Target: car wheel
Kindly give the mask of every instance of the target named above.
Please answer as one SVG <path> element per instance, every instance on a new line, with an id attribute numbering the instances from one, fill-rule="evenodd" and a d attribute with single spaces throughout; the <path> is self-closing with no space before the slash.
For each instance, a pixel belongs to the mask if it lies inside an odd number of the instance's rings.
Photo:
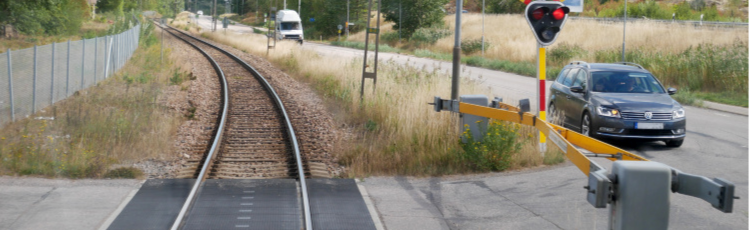
<path id="1" fill-rule="evenodd" d="M 548 110 L 549 114 L 547 114 L 547 122 L 558 125 L 562 126 L 563 122 L 561 117 L 559 117 L 560 113 L 561 112 L 557 112 L 557 107 L 555 107 L 555 104 L 550 104 Z"/>
<path id="2" fill-rule="evenodd" d="M 554 104 L 550 104 L 548 109 L 549 115 L 548 113 L 547 121 L 551 123 L 555 123 L 555 119 L 557 115 L 556 112 L 556 108 Z"/>
<path id="3" fill-rule="evenodd" d="M 589 114 L 590 113 L 584 113 L 583 118 L 581 124 L 581 134 L 582 134 L 589 137 L 596 138 L 595 135 L 592 130 L 592 125 L 591 118 Z"/>
<path id="4" fill-rule="evenodd" d="M 665 142 L 668 147 L 680 147 L 682 144 L 684 140 L 685 139 L 681 139 L 677 140 L 666 140 Z"/>

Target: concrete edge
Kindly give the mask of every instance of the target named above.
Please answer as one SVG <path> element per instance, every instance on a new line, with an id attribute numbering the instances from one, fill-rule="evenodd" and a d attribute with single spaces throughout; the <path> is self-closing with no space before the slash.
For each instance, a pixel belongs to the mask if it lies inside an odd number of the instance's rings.
<path id="1" fill-rule="evenodd" d="M 379 215 L 366 189 L 363 185 L 359 184 L 362 182 L 358 179 L 354 179 L 360 192 L 364 200 L 369 212 L 377 230 L 385 230 L 385 229 Z"/>
<path id="2" fill-rule="evenodd" d="M 723 104 L 714 102 L 706 101 L 701 101 L 701 104 L 702 102 L 704 108 L 730 113 L 738 115 L 748 116 L 748 108 L 741 107 L 737 106 Z"/>
<path id="3" fill-rule="evenodd" d="M 134 197 L 140 189 L 140 187 L 137 188 L 132 190 L 123 200 L 116 210 L 114 210 L 104 222 L 100 225 L 99 230 L 107 230 L 108 228 L 114 221 Z M 141 185 L 143 184 L 142 182 Z"/>

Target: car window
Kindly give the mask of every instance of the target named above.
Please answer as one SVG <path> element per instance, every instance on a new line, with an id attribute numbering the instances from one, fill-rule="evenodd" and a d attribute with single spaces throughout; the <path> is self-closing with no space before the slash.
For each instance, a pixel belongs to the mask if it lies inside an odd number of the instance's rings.
<path id="1" fill-rule="evenodd" d="M 592 74 L 593 88 L 593 92 L 606 92 L 629 93 L 664 93 L 665 91 L 658 81 L 649 73 L 625 72 L 608 72 L 595 72 Z"/>
<path id="2" fill-rule="evenodd" d="M 563 84 L 564 79 L 567 77 L 567 73 L 571 70 L 569 69 L 564 69 L 558 76 L 556 80 L 556 82 L 561 83 L 559 84 Z"/>
<path id="3" fill-rule="evenodd" d="M 614 79 L 614 72 L 593 72 L 592 75 L 592 91 L 597 92 L 613 92 L 615 83 L 612 79 Z"/>
<path id="4" fill-rule="evenodd" d="M 572 86 L 578 86 L 584 89 L 585 91 L 586 87 L 586 71 L 580 70 L 577 74 L 575 78 L 575 80 Z"/>
<path id="5" fill-rule="evenodd" d="M 574 69 L 570 71 L 569 72 L 566 76 L 563 82 L 563 86 L 564 85 L 569 87 L 572 86 L 574 79 L 575 74 L 579 71 L 578 69 Z"/>
<path id="6" fill-rule="evenodd" d="M 281 30 L 299 30 L 299 23 L 295 22 L 282 22 L 281 25 Z"/>

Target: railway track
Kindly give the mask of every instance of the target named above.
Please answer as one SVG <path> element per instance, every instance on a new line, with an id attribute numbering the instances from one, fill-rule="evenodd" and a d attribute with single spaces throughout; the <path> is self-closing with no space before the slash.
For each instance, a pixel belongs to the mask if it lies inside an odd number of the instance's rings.
<path id="1" fill-rule="evenodd" d="M 198 179 L 197 180 L 174 224 L 171 229 L 179 229 L 187 213 L 195 201 L 197 191 L 206 179 L 265 179 L 288 178 L 297 179 L 301 191 L 305 229 L 311 229 L 309 200 L 305 180 L 310 171 L 301 157 L 294 130 L 281 100 L 273 88 L 258 71 L 234 55 L 212 44 L 170 27 L 163 27 L 155 23 L 167 32 L 194 47 L 210 61 L 222 83 L 223 107 L 210 146 L 204 148 L 198 147 L 193 151 L 205 151 L 203 159 L 189 162 L 180 173 L 186 177 Z"/>

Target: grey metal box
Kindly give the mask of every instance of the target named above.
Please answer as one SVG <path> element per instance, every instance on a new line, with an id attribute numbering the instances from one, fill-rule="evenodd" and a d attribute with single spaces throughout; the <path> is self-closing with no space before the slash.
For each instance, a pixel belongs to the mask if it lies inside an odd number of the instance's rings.
<path id="1" fill-rule="evenodd" d="M 461 130 L 464 131 L 468 128 L 474 141 L 482 141 L 483 137 L 487 130 L 488 124 L 488 118 L 473 115 L 461 114 Z M 484 95 L 463 95 L 459 97 L 461 102 L 483 106 L 488 106 L 489 102 L 488 97 Z M 462 140 L 465 144 L 467 142 L 466 138 L 462 135 Z"/>
<path id="2" fill-rule="evenodd" d="M 616 183 L 614 191 L 615 201 L 610 207 L 610 229 L 620 230 L 629 229 L 645 230 L 646 229 L 668 229 L 671 186 L 671 169 L 666 165 L 656 162 L 630 161 L 616 161 L 613 165 L 612 173 L 616 176 Z"/>

